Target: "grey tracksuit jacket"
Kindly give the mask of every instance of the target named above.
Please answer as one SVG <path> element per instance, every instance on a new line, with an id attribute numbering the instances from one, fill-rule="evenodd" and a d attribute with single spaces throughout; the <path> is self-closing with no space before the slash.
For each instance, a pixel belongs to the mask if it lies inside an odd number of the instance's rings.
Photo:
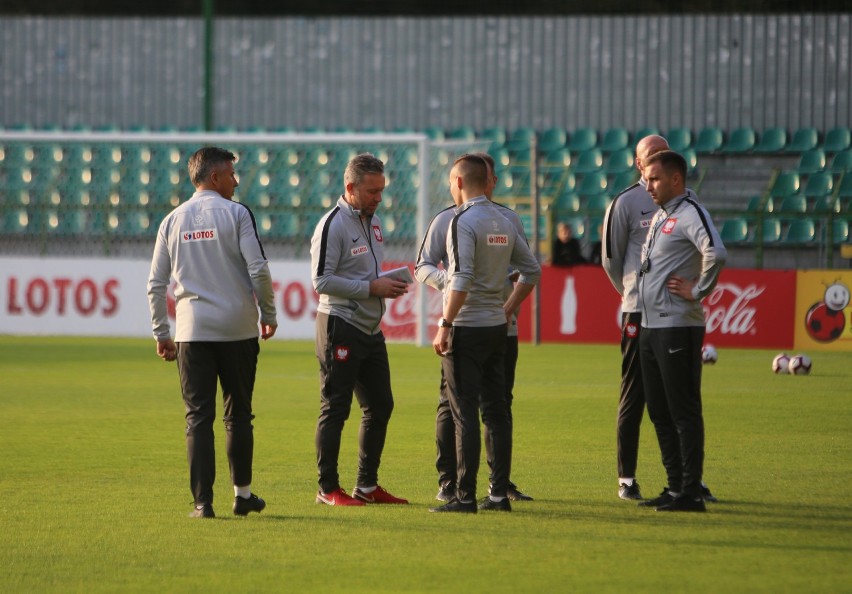
<path id="1" fill-rule="evenodd" d="M 147 287 L 154 336 L 159 339 L 169 338 L 170 332 L 166 294 L 172 276 L 175 282 L 176 326 L 174 340 L 178 342 L 207 341 L 217 342 L 242 340 L 258 336 L 258 305 L 261 323 L 277 325 L 271 276 L 267 260 L 258 237 L 254 217 L 248 207 L 224 198 L 214 191 L 198 191 L 187 201 L 168 214 L 159 227 Z"/>
<path id="2" fill-rule="evenodd" d="M 432 219 L 423 240 L 418 256 L 415 272 L 415 276 L 418 281 L 444 293 L 447 285 L 447 278 L 448 260 L 446 239 L 449 230 L 449 226 L 457 211 L 455 207 L 451 206 L 441 211 Z M 500 213 L 514 226 L 519 237 L 527 243 L 522 221 L 515 211 L 507 207 L 493 203 Z M 517 336 L 518 332 L 517 321 L 517 316 L 513 315 L 507 330 L 507 336 Z M 505 282 L 503 298 L 508 299 L 515 285 L 507 278 Z M 512 271 L 508 269 L 507 276 Z M 439 268 L 440 263 L 444 268 Z"/>
<path id="3" fill-rule="evenodd" d="M 726 260 L 727 252 L 706 209 L 697 202 L 697 197 L 690 189 L 685 194 L 671 200 L 660 208 L 653 220 L 645 243 L 642 249 L 638 290 L 643 327 L 652 328 L 705 326 L 704 313 L 700 300 L 711 292 L 717 282 L 719 274 Z M 671 293 L 666 286 L 666 281 L 674 274 L 697 281 L 693 289 L 694 301 L 688 301 Z"/>
<path id="4" fill-rule="evenodd" d="M 641 180 L 616 196 L 608 208 L 604 220 L 602 248 L 602 265 L 612 284 L 622 297 L 622 313 L 640 312 L 638 294 L 638 277 L 642 249 L 648 234 L 652 218 L 659 208 L 653 201 L 646 189 L 645 181 Z"/>
<path id="5" fill-rule="evenodd" d="M 341 195 L 336 205 L 318 223 L 311 240 L 311 266 L 313 287 L 320 294 L 318 312 L 340 317 L 367 334 L 376 334 L 380 332 L 380 323 L 385 310 L 384 299 L 369 296 L 369 284 L 380 275 L 383 258 L 383 237 L 380 219 L 375 215 L 365 221 L 361 219 L 360 212 L 352 208 Z"/>
<path id="6" fill-rule="evenodd" d="M 496 326 L 506 322 L 503 306 L 506 296 L 507 273 L 512 268 L 520 271 L 519 283 L 536 285 L 541 277 L 541 268 L 524 239 L 502 212 L 503 208 L 494 204 L 483 195 L 467 201 L 459 208 L 450 225 L 446 246 L 448 257 L 448 279 L 447 290 L 466 291 L 468 295 L 464 304 L 454 321 L 454 325 L 479 327 Z"/>

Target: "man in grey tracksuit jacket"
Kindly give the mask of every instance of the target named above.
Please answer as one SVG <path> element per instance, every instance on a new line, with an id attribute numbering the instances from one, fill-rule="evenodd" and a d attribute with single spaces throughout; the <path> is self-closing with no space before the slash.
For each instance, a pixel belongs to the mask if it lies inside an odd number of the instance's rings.
<path id="1" fill-rule="evenodd" d="M 424 237 L 418 256 L 415 272 L 418 281 L 439 291 L 444 297 L 448 276 L 448 259 L 446 241 L 450 225 L 456 213 L 456 208 L 452 206 L 441 211 L 432 219 Z M 438 472 L 439 493 L 437 499 L 448 502 L 455 494 L 456 465 L 455 430 L 442 368 L 439 392 L 439 401 L 436 417 L 436 445 L 437 449 L 436 468 Z M 512 408 L 515 373 L 518 356 L 518 335 L 517 314 L 513 312 L 507 328 L 505 360 L 505 383 L 510 425 L 512 425 Z M 523 224 L 516 212 L 504 206 L 494 203 L 498 210 L 514 226 L 519 237 L 526 241 Z M 486 425 L 484 433 L 486 456 L 489 468 L 493 468 L 493 445 L 491 435 Z M 529 499 L 510 480 L 507 495 L 514 500 Z M 514 282 L 507 276 L 503 296 L 508 299 L 514 288 Z"/>
<path id="2" fill-rule="evenodd" d="M 345 174 L 346 192 L 317 225 L 311 241 L 311 269 L 313 286 L 320 296 L 316 324 L 316 354 L 320 364 L 321 406 L 316 433 L 316 443 L 319 484 L 317 502 L 332 505 L 359 505 L 363 503 L 406 503 L 403 499 L 394 498 L 378 486 L 378 472 L 389 420 L 394 406 L 386 344 L 380 325 L 385 309 L 384 298 L 398 298 L 407 292 L 406 284 L 381 275 L 384 239 L 380 220 L 375 214 L 385 185 L 382 162 L 371 155 L 359 155 L 350 161 Z M 362 410 L 359 438 L 359 465 L 355 488 L 350 498 L 339 486 L 338 461 L 342 429 L 350 411 L 353 391 Z"/>
<path id="3" fill-rule="evenodd" d="M 235 490 L 234 513 L 239 515 L 262 510 L 265 502 L 251 493 L 253 451 L 252 398 L 259 348 L 258 333 L 264 340 L 274 335 L 277 325 L 272 281 L 267 261 L 257 233 L 254 217 L 248 207 L 231 200 L 237 181 L 233 169 L 234 154 L 223 149 L 208 147 L 196 152 L 189 160 L 189 171 L 197 191 L 167 216 L 159 227 L 148 282 L 148 297 L 158 354 L 166 361 L 177 360 L 186 414 L 186 442 L 190 474 L 190 485 L 196 505 L 193 517 L 215 517 L 212 507 L 215 470 L 213 423 L 215 417 L 217 378 L 222 386 L 228 458 Z M 170 337 L 167 295 L 170 278 L 174 279 L 176 329 L 173 341 Z M 258 308 L 260 312 L 260 333 L 258 326 Z"/>
<path id="4" fill-rule="evenodd" d="M 621 337 L 622 375 L 617 413 L 617 426 L 616 437 L 619 498 L 637 500 L 642 498 L 636 475 L 641 422 L 644 414 L 645 402 L 639 356 L 639 335 L 642 317 L 638 301 L 638 278 L 641 252 L 652 218 L 659 208 L 648 193 L 644 179 L 640 178 L 638 182 L 617 195 L 606 211 L 604 219 L 602 250 L 602 265 L 614 287 L 622 297 Z M 636 147 L 635 165 L 641 175 L 644 167 L 644 160 L 656 152 L 668 149 L 668 142 L 662 136 L 652 135 L 639 140 Z"/>
<path id="5" fill-rule="evenodd" d="M 450 175 L 450 186 L 458 211 L 450 225 L 446 243 L 449 275 L 443 314 L 433 345 L 437 354 L 442 355 L 442 365 L 455 427 L 457 472 L 456 481 L 456 497 L 443 506 L 431 510 L 439 512 L 476 512 L 476 477 L 481 447 L 480 441 L 479 410 L 491 434 L 493 453 L 491 494 L 481 502 L 479 509 L 510 511 L 507 495 L 511 463 L 511 429 L 506 395 L 504 362 L 507 331 L 507 320 L 531 291 L 540 278 L 540 266 L 511 223 L 485 195 L 488 173 L 487 162 L 475 155 L 465 155 L 456 161 Z M 504 296 L 507 271 L 511 268 L 520 270 L 519 281 L 508 300 Z"/>
<path id="6" fill-rule="evenodd" d="M 654 217 L 641 255 L 639 293 L 643 329 L 640 336 L 640 356 L 644 388 L 649 414 L 656 430 L 669 485 L 657 499 L 646 502 L 662 511 L 705 511 L 702 484 L 704 449 L 704 427 L 701 400 L 701 352 L 705 330 L 704 314 L 701 301 L 715 286 L 726 258 L 726 250 L 708 214 L 692 191 L 685 188 L 686 164 L 682 156 L 671 151 L 662 151 L 646 160 L 645 175 L 652 198 L 661 208 Z"/>

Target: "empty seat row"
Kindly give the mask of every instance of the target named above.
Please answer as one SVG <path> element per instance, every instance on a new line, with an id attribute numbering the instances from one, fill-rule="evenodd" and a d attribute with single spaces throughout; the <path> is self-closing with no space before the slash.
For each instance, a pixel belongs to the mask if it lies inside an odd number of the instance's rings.
<path id="1" fill-rule="evenodd" d="M 843 218 L 837 218 L 832 221 L 830 226 L 818 220 L 810 218 L 799 218 L 788 220 L 776 217 L 766 218 L 759 222 L 738 217 L 727 219 L 721 222 L 720 237 L 725 244 L 733 246 L 745 244 L 754 244 L 759 240 L 764 244 L 783 244 L 789 246 L 803 246 L 830 241 L 835 245 L 849 241 L 850 220 Z"/>

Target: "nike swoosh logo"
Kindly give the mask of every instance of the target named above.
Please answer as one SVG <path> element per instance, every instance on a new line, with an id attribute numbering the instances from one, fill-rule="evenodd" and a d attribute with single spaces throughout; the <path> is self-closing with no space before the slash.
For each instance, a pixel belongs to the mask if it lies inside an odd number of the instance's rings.
<path id="1" fill-rule="evenodd" d="M 353 243 L 358 241 L 359 239 L 359 237 L 356 237 L 352 239 L 352 241 Z"/>
<path id="2" fill-rule="evenodd" d="M 669 354 L 674 354 L 681 351 L 685 350 L 685 347 L 681 347 L 681 348 L 674 349 L 670 348 L 668 350 Z"/>
<path id="3" fill-rule="evenodd" d="M 650 209 L 652 210 L 645 211 L 641 211 L 641 215 L 646 215 L 652 212 L 654 212 L 655 209 Z"/>

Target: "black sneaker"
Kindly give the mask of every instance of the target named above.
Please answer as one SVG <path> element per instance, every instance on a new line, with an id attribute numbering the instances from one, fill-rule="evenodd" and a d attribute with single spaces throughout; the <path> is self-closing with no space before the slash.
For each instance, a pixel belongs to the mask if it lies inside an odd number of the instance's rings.
<path id="1" fill-rule="evenodd" d="M 481 500 L 478 506 L 478 509 L 484 511 L 500 511 L 511 512 L 511 506 L 509 498 L 505 497 L 499 501 L 493 501 L 490 496 L 487 496 Z"/>
<path id="2" fill-rule="evenodd" d="M 514 486 L 510 486 L 507 490 L 506 495 L 509 500 L 516 501 L 534 501 L 533 497 L 530 496 L 520 491 Z M 481 506 L 480 509 L 484 509 Z"/>
<path id="3" fill-rule="evenodd" d="M 251 512 L 261 512 L 266 506 L 265 501 L 252 493 L 248 499 L 239 496 L 235 496 L 233 507 L 233 514 L 241 516 L 246 516 Z"/>
<path id="4" fill-rule="evenodd" d="M 642 500 L 643 498 L 640 491 L 640 487 L 637 481 L 634 480 L 632 484 L 628 485 L 624 483 L 619 483 L 618 497 L 625 500 Z"/>
<path id="5" fill-rule="evenodd" d="M 437 500 L 445 502 L 448 502 L 455 498 L 455 490 L 456 492 L 455 485 L 449 484 L 440 487 L 436 497 Z"/>
<path id="6" fill-rule="evenodd" d="M 660 495 L 653 499 L 640 501 L 637 506 L 650 507 L 659 507 L 670 503 L 676 498 L 669 491 L 669 487 L 664 487 Z"/>
<path id="7" fill-rule="evenodd" d="M 429 512 L 450 512 L 473 513 L 477 513 L 477 505 L 475 501 L 465 502 L 459 500 L 454 496 L 449 502 L 444 505 L 438 507 L 430 508 Z"/>
<path id="8" fill-rule="evenodd" d="M 194 507 L 193 511 L 189 515 L 189 517 L 194 518 L 215 518 L 215 514 L 213 509 L 212 504 L 207 503 L 202 505 L 201 507 Z"/>
<path id="9" fill-rule="evenodd" d="M 703 498 L 705 502 L 717 503 L 718 499 L 714 496 L 712 494 L 708 487 L 702 483 L 701 490 Z"/>
<path id="10" fill-rule="evenodd" d="M 685 495 L 680 495 L 672 500 L 671 502 L 656 507 L 656 511 L 665 512 L 706 512 L 706 507 L 703 498 L 700 497 L 696 498 Z"/>

